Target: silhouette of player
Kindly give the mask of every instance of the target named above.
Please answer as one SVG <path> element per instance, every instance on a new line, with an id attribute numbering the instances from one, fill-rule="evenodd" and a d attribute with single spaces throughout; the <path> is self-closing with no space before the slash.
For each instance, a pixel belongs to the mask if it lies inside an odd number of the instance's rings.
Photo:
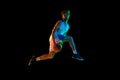
<path id="1" fill-rule="evenodd" d="M 76 47 L 72 36 L 68 36 L 67 33 L 69 31 L 70 27 L 68 23 L 68 21 L 70 17 L 70 10 L 64 10 L 61 12 L 62 20 L 58 20 L 54 26 L 52 30 L 52 32 L 49 39 L 50 46 L 49 47 L 49 53 L 47 54 L 42 55 L 37 57 L 33 56 L 32 57 L 30 60 L 28 65 L 31 65 L 33 62 L 43 60 L 50 59 L 54 58 L 55 53 L 57 53 L 61 51 L 63 46 L 64 41 L 65 42 L 68 42 L 73 52 L 73 54 L 72 58 L 82 61 L 84 60 L 79 54 L 76 49 Z"/>

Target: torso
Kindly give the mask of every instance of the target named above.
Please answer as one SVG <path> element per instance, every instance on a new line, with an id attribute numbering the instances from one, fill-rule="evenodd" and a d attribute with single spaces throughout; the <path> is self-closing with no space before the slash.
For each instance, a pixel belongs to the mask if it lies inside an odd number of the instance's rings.
<path id="1" fill-rule="evenodd" d="M 55 30 L 55 34 L 57 34 L 66 35 L 66 34 L 68 31 L 70 27 L 69 24 L 64 21 L 62 21 L 61 19 L 60 24 L 56 31 Z"/>
<path id="2" fill-rule="evenodd" d="M 54 38 L 57 39 L 59 39 L 58 35 L 64 35 L 65 36 L 70 28 L 69 24 L 67 23 L 65 23 L 65 21 L 60 20 L 60 24 L 57 28 L 54 34 Z M 51 37 L 53 36 L 50 36 L 50 41 L 52 38 Z"/>

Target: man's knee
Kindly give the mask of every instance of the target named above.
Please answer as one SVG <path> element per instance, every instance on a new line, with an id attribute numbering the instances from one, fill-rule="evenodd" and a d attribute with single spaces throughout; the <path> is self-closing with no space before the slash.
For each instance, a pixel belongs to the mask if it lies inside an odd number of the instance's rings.
<path id="1" fill-rule="evenodd" d="M 72 40 L 73 39 L 72 36 L 66 36 L 66 40 Z"/>
<path id="2" fill-rule="evenodd" d="M 49 59 L 53 59 L 55 55 L 58 51 L 51 51 L 50 53 L 49 51 L 48 57 Z"/>
<path id="3" fill-rule="evenodd" d="M 51 56 L 49 53 L 48 57 L 49 59 L 53 59 L 54 55 L 53 57 L 53 53 Z"/>

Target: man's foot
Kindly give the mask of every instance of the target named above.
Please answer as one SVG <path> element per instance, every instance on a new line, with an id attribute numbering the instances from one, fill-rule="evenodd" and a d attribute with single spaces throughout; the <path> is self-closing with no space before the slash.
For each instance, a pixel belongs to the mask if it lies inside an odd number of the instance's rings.
<path id="1" fill-rule="evenodd" d="M 78 54 L 74 54 L 72 57 L 73 58 L 81 61 L 85 60 Z"/>
<path id="2" fill-rule="evenodd" d="M 36 62 L 36 58 L 34 54 L 31 59 L 29 61 L 28 66 L 29 66 L 35 62 Z"/>

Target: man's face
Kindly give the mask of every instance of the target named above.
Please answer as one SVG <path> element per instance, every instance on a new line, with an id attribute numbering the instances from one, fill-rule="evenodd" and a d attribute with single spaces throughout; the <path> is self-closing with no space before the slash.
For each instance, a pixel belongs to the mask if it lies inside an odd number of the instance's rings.
<path id="1" fill-rule="evenodd" d="M 69 13 L 65 13 L 63 14 L 62 15 L 62 19 L 67 20 L 69 19 L 70 15 Z"/>

